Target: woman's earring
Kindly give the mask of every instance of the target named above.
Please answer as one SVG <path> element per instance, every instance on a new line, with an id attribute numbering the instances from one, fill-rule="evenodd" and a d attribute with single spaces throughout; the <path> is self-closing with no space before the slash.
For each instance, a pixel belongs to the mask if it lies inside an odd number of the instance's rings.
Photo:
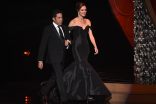
<path id="1" fill-rule="evenodd" d="M 78 18 L 79 16 L 79 11 L 78 13 Z"/>

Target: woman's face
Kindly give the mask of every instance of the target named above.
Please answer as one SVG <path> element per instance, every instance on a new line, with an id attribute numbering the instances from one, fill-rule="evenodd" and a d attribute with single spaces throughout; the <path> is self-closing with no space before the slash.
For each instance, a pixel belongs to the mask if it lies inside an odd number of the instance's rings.
<path id="1" fill-rule="evenodd" d="M 87 10 L 86 6 L 82 6 L 78 12 L 80 16 L 85 17 L 87 12 Z"/>

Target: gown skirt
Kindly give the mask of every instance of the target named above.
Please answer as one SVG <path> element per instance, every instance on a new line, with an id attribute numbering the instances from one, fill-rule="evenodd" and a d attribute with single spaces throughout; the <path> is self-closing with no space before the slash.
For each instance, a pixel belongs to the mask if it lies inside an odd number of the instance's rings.
<path id="1" fill-rule="evenodd" d="M 91 29 L 91 27 L 87 25 L 85 29 L 79 26 L 71 26 L 73 27 L 69 27 L 69 31 L 71 31 L 73 32 L 73 36 L 74 38 L 72 42 L 72 50 L 73 56 L 75 61 L 73 62 L 65 69 L 64 70 L 63 78 L 66 92 L 69 100 L 87 100 L 88 95 L 89 96 L 93 96 L 100 95 L 107 97 L 111 96 L 111 94 L 110 92 L 104 84 L 104 82 L 100 79 L 98 75 L 92 66 L 87 61 L 89 53 L 89 45 L 87 37 L 89 29 Z"/>

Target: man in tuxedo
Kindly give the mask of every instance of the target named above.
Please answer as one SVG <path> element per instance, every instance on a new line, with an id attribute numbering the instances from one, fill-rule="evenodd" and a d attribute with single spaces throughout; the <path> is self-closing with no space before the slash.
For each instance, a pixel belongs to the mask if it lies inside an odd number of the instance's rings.
<path id="1" fill-rule="evenodd" d="M 41 41 L 39 48 L 38 61 L 38 66 L 42 71 L 43 65 L 43 60 L 45 53 L 46 49 L 47 50 L 46 59 L 46 63 L 50 63 L 53 66 L 55 74 L 55 77 L 53 76 L 48 80 L 46 84 L 38 93 L 43 101 L 45 101 L 45 96 L 53 85 L 54 85 L 55 81 L 56 81 L 58 89 L 59 89 L 60 97 L 62 104 L 69 104 L 69 102 L 67 100 L 67 96 L 65 90 L 63 81 L 62 68 L 63 65 L 62 64 L 64 59 L 65 47 L 66 45 L 67 47 L 69 43 L 71 44 L 68 28 L 67 26 L 63 25 L 62 24 L 63 20 L 62 13 L 60 10 L 57 9 L 52 12 L 52 18 L 53 22 L 49 25 L 44 28 L 42 36 Z"/>

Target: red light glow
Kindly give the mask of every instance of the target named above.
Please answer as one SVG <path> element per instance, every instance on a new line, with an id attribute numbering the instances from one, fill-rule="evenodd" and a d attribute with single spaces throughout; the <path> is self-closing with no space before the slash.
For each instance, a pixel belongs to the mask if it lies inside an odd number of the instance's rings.
<path id="1" fill-rule="evenodd" d="M 29 53 L 31 52 L 27 51 L 23 53 L 28 56 L 31 54 Z"/>
<path id="2" fill-rule="evenodd" d="M 31 101 L 31 97 L 27 96 L 25 96 L 25 102 L 30 102 Z"/>

